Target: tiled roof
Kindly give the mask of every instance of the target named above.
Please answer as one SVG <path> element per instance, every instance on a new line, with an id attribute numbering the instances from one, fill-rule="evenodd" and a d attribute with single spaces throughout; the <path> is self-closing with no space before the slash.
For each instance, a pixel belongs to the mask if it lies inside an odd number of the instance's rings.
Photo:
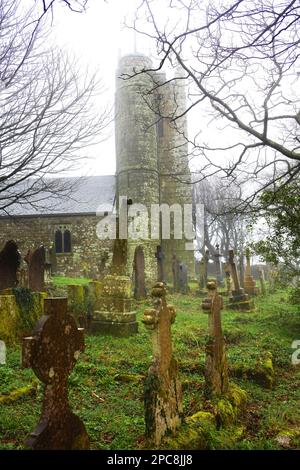
<path id="1" fill-rule="evenodd" d="M 41 191 L 36 197 L 33 197 L 33 204 L 27 203 L 15 204 L 9 207 L 8 211 L 10 216 L 28 216 L 86 214 L 100 214 L 104 212 L 111 212 L 113 208 L 115 197 L 115 176 L 111 175 L 105 175 L 103 176 L 91 176 L 82 178 L 70 177 L 58 178 L 52 181 L 58 182 L 62 186 L 68 187 L 73 186 L 72 190 L 68 196 L 63 196 L 54 195 L 46 190 Z M 1 213 L 0 217 L 5 215 Z"/>

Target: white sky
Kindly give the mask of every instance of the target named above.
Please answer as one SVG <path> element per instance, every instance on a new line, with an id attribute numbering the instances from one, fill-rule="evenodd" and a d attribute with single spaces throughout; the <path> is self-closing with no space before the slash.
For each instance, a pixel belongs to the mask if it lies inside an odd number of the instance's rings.
<path id="1" fill-rule="evenodd" d="M 122 26 L 124 17 L 129 13 L 134 11 L 137 0 L 89 0 L 87 12 L 80 14 L 71 12 L 64 6 L 56 5 L 54 13 L 54 22 L 52 28 L 51 35 L 59 47 L 73 55 L 79 60 L 83 67 L 87 67 L 92 71 L 97 70 L 104 83 L 106 91 L 99 99 L 113 107 L 115 86 L 115 74 L 119 55 L 134 52 L 134 34 Z M 100 175 L 105 174 L 114 174 L 115 170 L 114 130 L 112 125 L 110 129 L 110 137 L 104 142 L 90 148 L 88 153 L 92 158 L 84 169 L 84 174 Z M 104 104 L 99 102 L 99 107 Z"/>

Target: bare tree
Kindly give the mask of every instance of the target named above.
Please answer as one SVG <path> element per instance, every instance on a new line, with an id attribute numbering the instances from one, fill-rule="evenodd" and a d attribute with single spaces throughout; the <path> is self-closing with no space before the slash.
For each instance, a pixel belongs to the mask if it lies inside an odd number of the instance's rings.
<path id="1" fill-rule="evenodd" d="M 103 139 L 103 129 L 108 123 L 109 116 L 106 110 L 101 113 L 93 104 L 99 97 L 100 83 L 96 76 L 79 73 L 75 63 L 71 62 L 63 53 L 45 49 L 42 43 L 45 42 L 44 27 L 42 36 L 32 19 L 33 10 L 20 9 L 20 4 L 13 0 L 0 0 L 0 77 L 1 83 L 0 106 L 0 210 L 8 214 L 12 204 L 35 203 L 42 203 L 41 189 L 44 193 L 61 195 L 62 189 L 66 194 L 73 188 L 61 185 L 57 179 L 49 179 L 48 176 L 60 174 L 75 167 L 84 159 L 83 151 L 85 147 Z"/>
<path id="2" fill-rule="evenodd" d="M 247 221 L 245 217 L 234 211 L 240 202 L 242 197 L 241 188 L 236 185 L 227 185 L 225 180 L 215 177 L 209 181 L 207 180 L 197 181 L 197 176 L 194 176 L 196 182 L 193 186 L 193 202 L 204 205 L 204 238 L 203 255 L 206 248 L 213 257 L 216 253 L 216 245 L 219 245 L 220 253 L 226 258 L 230 247 L 238 254 L 243 253 L 246 241 L 245 230 Z"/>
<path id="3" fill-rule="evenodd" d="M 213 0 L 141 0 L 132 28 L 155 44 L 158 59 L 152 68 L 137 73 L 147 73 L 169 67 L 180 67 L 184 73 L 169 80 L 185 81 L 189 90 L 189 103 L 185 113 L 189 113 L 199 123 L 194 136 L 189 138 L 192 156 L 198 159 L 200 180 L 217 174 L 239 184 L 252 185 L 246 196 L 247 203 L 257 200 L 256 196 L 265 189 L 288 183 L 300 172 L 299 133 L 300 116 L 299 97 L 296 93 L 299 74 L 296 67 L 299 59 L 300 30 L 299 26 L 300 6 L 298 0 Z M 174 123 L 183 116 L 179 109 L 171 118 Z"/>

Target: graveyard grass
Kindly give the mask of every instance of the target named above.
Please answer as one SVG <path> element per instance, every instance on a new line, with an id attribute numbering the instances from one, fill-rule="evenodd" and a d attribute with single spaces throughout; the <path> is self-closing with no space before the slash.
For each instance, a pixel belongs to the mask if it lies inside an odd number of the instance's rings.
<path id="1" fill-rule="evenodd" d="M 230 380 L 247 391 L 249 399 L 248 405 L 233 428 L 212 432 L 208 439 L 208 449 L 279 449 L 300 447 L 300 368 L 291 364 L 292 342 L 299 337 L 300 325 L 299 308 L 288 303 L 288 291 L 281 290 L 272 295 L 256 298 L 256 312 L 245 313 L 222 310 L 223 330 L 227 343 L 228 362 L 230 367 Z M 91 442 L 91 449 L 145 449 L 144 431 L 143 380 L 151 360 L 151 346 L 150 335 L 139 321 L 139 334 L 128 338 L 113 338 L 109 336 L 86 336 L 86 348 L 70 377 L 70 402 L 74 412 L 80 416 L 85 423 Z M 177 310 L 176 323 L 172 326 L 174 351 L 179 364 L 180 376 L 183 386 L 184 412 L 185 417 L 193 414 L 205 407 L 203 374 L 205 357 L 204 348 L 207 331 L 207 315 L 201 312 L 201 299 L 192 291 L 190 295 L 168 295 L 168 303 L 173 303 Z M 20 349 L 8 350 L 7 365 L 0 367 L 1 394 L 0 400 L 0 449 L 22 449 L 25 437 L 36 427 L 40 413 L 42 390 L 32 371 L 20 368 Z M 253 376 L 245 379 L 245 371 L 257 368 L 260 359 L 269 351 L 272 355 L 276 378 L 272 389 L 268 388 Z M 1 397 L 20 388 L 21 396 L 13 402 L 1 401 Z M 137 318 L 141 320 L 146 303 L 139 303 Z M 32 385 L 26 393 L 22 393 L 27 385 Z M 166 448 L 162 443 L 161 449 Z"/>

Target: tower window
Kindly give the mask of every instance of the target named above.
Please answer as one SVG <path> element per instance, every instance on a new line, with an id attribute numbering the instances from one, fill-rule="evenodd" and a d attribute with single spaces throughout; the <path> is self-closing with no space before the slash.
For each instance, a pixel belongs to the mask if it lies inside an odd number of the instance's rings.
<path id="1" fill-rule="evenodd" d="M 60 228 L 56 230 L 55 235 L 55 251 L 57 254 L 62 253 L 71 253 L 71 233 L 68 229 L 60 227 Z"/>

